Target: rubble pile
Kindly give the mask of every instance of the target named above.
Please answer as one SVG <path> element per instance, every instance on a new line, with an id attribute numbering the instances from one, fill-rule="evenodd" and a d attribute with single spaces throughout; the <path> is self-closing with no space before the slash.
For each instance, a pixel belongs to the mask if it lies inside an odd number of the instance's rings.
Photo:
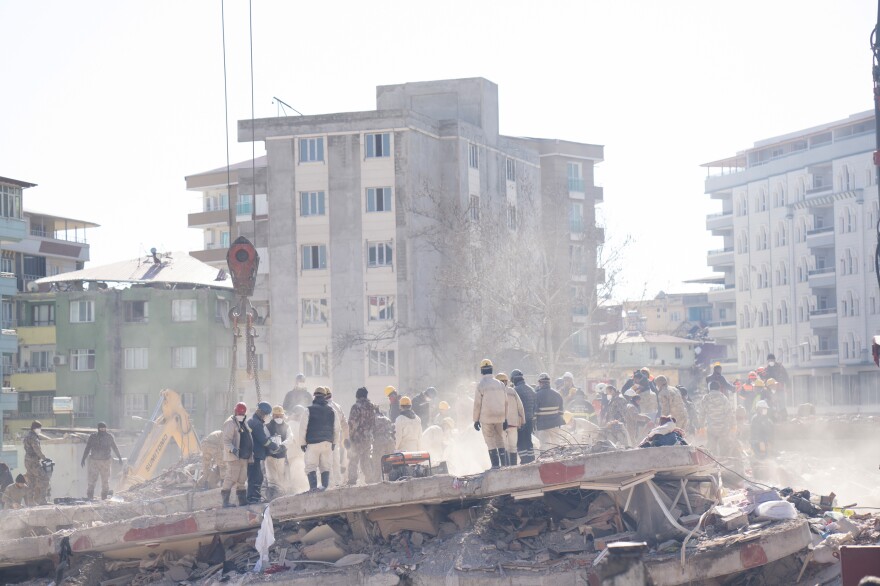
<path id="1" fill-rule="evenodd" d="M 153 478 L 133 486 L 127 490 L 116 495 L 118 499 L 129 501 L 159 498 L 165 496 L 182 494 L 193 490 L 197 484 L 197 476 L 200 472 L 202 459 L 200 455 L 196 454 L 180 460 Z"/>

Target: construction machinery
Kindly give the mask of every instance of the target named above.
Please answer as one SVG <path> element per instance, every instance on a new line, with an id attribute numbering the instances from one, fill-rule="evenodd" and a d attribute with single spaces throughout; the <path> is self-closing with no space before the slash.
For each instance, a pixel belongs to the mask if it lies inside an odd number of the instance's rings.
<path id="1" fill-rule="evenodd" d="M 172 444 L 176 444 L 180 452 L 180 458 L 184 459 L 192 455 L 201 453 L 199 440 L 191 422 L 189 415 L 183 406 L 180 394 L 172 389 L 163 389 L 160 393 L 160 398 L 151 418 L 136 442 L 123 472 L 123 478 L 120 489 L 124 490 L 153 478 L 158 474 L 161 460 Z"/>
<path id="2" fill-rule="evenodd" d="M 418 451 L 414 452 L 397 452 L 381 456 L 382 479 L 393 481 L 404 480 L 410 478 L 420 478 L 431 476 L 433 472 L 430 454 L 426 451 Z"/>

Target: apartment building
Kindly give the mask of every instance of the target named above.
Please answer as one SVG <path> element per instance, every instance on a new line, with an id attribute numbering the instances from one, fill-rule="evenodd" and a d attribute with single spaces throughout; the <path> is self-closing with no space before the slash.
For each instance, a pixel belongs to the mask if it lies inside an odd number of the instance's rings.
<path id="1" fill-rule="evenodd" d="M 712 306 L 709 302 L 707 293 L 668 293 L 661 291 L 652 299 L 624 301 L 621 308 L 625 311 L 636 311 L 645 318 L 644 331 L 687 337 L 689 334 L 695 337 L 712 321 Z"/>
<path id="2" fill-rule="evenodd" d="M 721 203 L 721 211 L 707 217 L 707 229 L 721 239 L 722 248 L 708 252 L 708 263 L 718 274 L 709 293 L 714 315 L 710 334 L 727 349 L 728 371 L 746 372 L 766 362 L 767 355 L 773 352 L 793 376 L 793 403 L 811 402 L 827 409 L 847 410 L 880 403 L 880 374 L 870 357 L 871 337 L 880 330 L 880 299 L 874 265 L 874 251 L 877 241 L 878 189 L 872 155 L 875 148 L 875 122 L 873 112 L 865 112 L 819 126 L 756 142 L 752 148 L 707 164 L 706 194 Z"/>
<path id="3" fill-rule="evenodd" d="M 263 141 L 267 156 L 233 166 L 228 178 L 225 168 L 187 177 L 187 188 L 202 193 L 202 210 L 190 215 L 189 225 L 205 232 L 205 249 L 191 253 L 209 263 L 222 260 L 213 247 L 241 234 L 253 238 L 263 260 L 254 298 L 265 304 L 265 339 L 272 350 L 270 365 L 273 395 L 278 400 L 302 371 L 311 385 L 326 384 L 337 389 L 335 395 L 348 403 L 359 385 L 378 390 L 391 383 L 407 392 L 475 376 L 476 363 L 485 351 L 478 340 L 486 318 L 476 307 L 464 309 L 450 273 L 457 267 L 470 279 L 487 278 L 496 258 L 478 244 L 493 225 L 505 227 L 504 239 L 523 234 L 524 226 L 551 228 L 563 237 L 555 244 L 570 284 L 565 315 L 556 318 L 559 344 L 566 344 L 565 365 L 571 367 L 590 350 L 591 341 L 587 323 L 601 271 L 596 267 L 596 247 L 605 235 L 595 220 L 595 206 L 603 200 L 602 188 L 594 186 L 593 167 L 603 159 L 603 146 L 559 140 L 503 136 L 499 131 L 498 87 L 486 79 L 477 78 L 378 86 L 376 111 L 239 121 L 239 141 Z M 497 347 L 494 356 L 526 357 L 522 349 Z M 227 212 L 234 205 L 256 204 L 249 217 Z M 457 263 L 448 257 L 456 245 L 463 251 Z M 477 228 L 459 230 L 458 215 Z M 453 355 L 462 357 L 452 366 L 447 358 Z"/>

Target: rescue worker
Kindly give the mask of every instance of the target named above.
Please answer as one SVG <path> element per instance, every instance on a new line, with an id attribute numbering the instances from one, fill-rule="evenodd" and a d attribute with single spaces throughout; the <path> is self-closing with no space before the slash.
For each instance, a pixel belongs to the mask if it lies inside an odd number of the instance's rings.
<path id="1" fill-rule="evenodd" d="M 296 375 L 294 386 L 285 396 L 282 406 L 286 412 L 292 412 L 295 406 L 300 405 L 307 408 L 311 403 L 311 396 L 308 391 L 306 385 L 306 377 L 302 372 Z"/>
<path id="2" fill-rule="evenodd" d="M 389 402 L 388 415 L 389 421 L 395 422 L 400 412 L 399 400 L 400 398 L 395 387 L 389 385 L 384 389 L 384 393 Z"/>
<path id="3" fill-rule="evenodd" d="M 267 432 L 270 440 L 278 448 L 274 453 L 270 453 L 265 460 L 267 492 L 267 498 L 271 500 L 286 493 L 290 476 L 290 472 L 288 456 L 288 446 L 292 437 L 290 427 L 286 420 L 286 413 L 282 405 L 277 405 L 272 408 L 272 418 L 266 425 Z"/>
<path id="4" fill-rule="evenodd" d="M 538 378 L 538 387 L 536 393 L 536 419 L 535 426 L 542 451 L 545 451 L 557 446 L 566 445 L 570 443 L 560 430 L 565 422 L 562 415 L 564 411 L 562 396 L 550 386 L 550 376 L 546 373 L 541 373 Z"/>
<path id="5" fill-rule="evenodd" d="M 562 377 L 562 383 L 558 390 L 558 391 L 563 397 L 565 404 L 574 397 L 574 393 L 579 390 L 574 384 L 572 372 L 565 372 Z"/>
<path id="6" fill-rule="evenodd" d="M 698 414 L 696 406 L 690 397 L 690 394 L 687 388 L 683 386 L 676 386 L 681 396 L 688 415 L 688 423 L 685 431 L 690 434 L 693 434 L 699 426 Z"/>
<path id="7" fill-rule="evenodd" d="M 778 386 L 774 390 L 774 409 L 776 413 L 775 421 L 783 421 L 787 419 L 786 394 L 790 384 L 790 379 L 786 369 L 782 364 L 777 361 L 775 355 L 771 353 L 767 355 L 768 362 L 765 370 L 765 374 L 768 381 L 772 379 L 776 381 Z"/>
<path id="8" fill-rule="evenodd" d="M 24 475 L 18 474 L 15 479 L 14 483 L 6 487 L 2 495 L 2 501 L 3 509 L 9 510 L 25 508 L 28 504 L 30 496 L 30 492 Z"/>
<path id="9" fill-rule="evenodd" d="M 718 382 L 714 381 L 709 384 L 709 391 L 702 401 L 701 406 L 707 429 L 707 450 L 719 456 L 728 456 L 732 450 L 732 439 L 734 423 L 734 412 L 729 400 L 722 393 Z"/>
<path id="10" fill-rule="evenodd" d="M 688 425 L 688 415 L 686 407 L 682 398 L 677 388 L 669 385 L 667 377 L 663 375 L 656 377 L 654 382 L 658 389 L 657 395 L 660 415 L 672 417 L 679 428 L 686 429 Z"/>
<path id="11" fill-rule="evenodd" d="M 81 467 L 85 467 L 87 458 L 89 462 L 87 486 L 87 500 L 93 500 L 95 486 L 99 476 L 101 481 L 101 499 L 106 500 L 110 494 L 109 481 L 111 473 L 111 451 L 115 453 L 120 465 L 123 461 L 113 435 L 107 431 L 107 424 L 100 421 L 97 426 L 97 432 L 89 436 L 86 445 L 81 462 Z"/>
<path id="12" fill-rule="evenodd" d="M 267 456 L 279 451 L 280 447 L 272 442 L 267 432 L 265 422 L 272 412 L 272 406 L 264 401 L 259 403 L 248 422 L 253 440 L 253 455 L 247 466 L 247 500 L 249 504 L 254 504 L 262 501 L 262 485 L 264 480 L 263 463 Z"/>
<path id="13" fill-rule="evenodd" d="M 573 390 L 572 395 L 565 403 L 566 409 L 572 412 L 574 418 L 589 419 L 593 417 L 595 411 L 592 404 L 587 398 L 586 394 L 582 389 L 578 388 Z"/>
<path id="14" fill-rule="evenodd" d="M 453 438 L 452 435 L 455 428 L 454 420 L 447 418 L 439 425 L 430 425 L 422 434 L 421 445 L 423 450 L 428 451 L 431 457 L 432 465 L 447 461 L 447 452 Z"/>
<path id="15" fill-rule="evenodd" d="M 218 484 L 222 482 L 225 477 L 225 462 L 223 456 L 224 451 L 221 430 L 215 430 L 209 434 L 200 442 L 200 446 L 202 462 L 202 470 L 200 482 L 206 488 L 216 488 Z"/>
<path id="16" fill-rule="evenodd" d="M 371 402 L 368 397 L 368 390 L 364 387 L 358 388 L 355 395 L 356 399 L 355 404 L 351 407 L 348 420 L 349 435 L 348 454 L 348 483 L 353 486 L 357 483 L 359 471 L 363 473 L 366 483 L 372 483 L 377 481 L 373 474 L 374 470 L 370 460 L 376 421 L 379 414 L 378 407 Z"/>
<path id="17" fill-rule="evenodd" d="M 335 446 L 334 439 L 337 435 L 336 428 L 338 424 L 334 410 L 329 404 L 328 393 L 326 387 L 317 387 L 314 392 L 314 398 L 300 427 L 298 440 L 302 450 L 305 454 L 305 469 L 309 484 L 310 491 L 325 490 L 329 487 L 332 464 L 332 457 Z M 318 487 L 318 475 L 320 471 L 321 488 Z"/>
<path id="18" fill-rule="evenodd" d="M 639 444 L 638 448 L 657 447 L 680 445 L 688 445 L 684 437 L 684 432 L 677 424 L 674 418 L 669 416 L 661 416 L 659 420 L 659 425 L 650 431 L 647 437 Z"/>
<path id="19" fill-rule="evenodd" d="M 564 424 L 563 431 L 571 436 L 572 443 L 588 446 L 593 444 L 601 438 L 601 431 L 598 426 L 586 419 L 578 417 L 570 411 L 564 411 L 563 416 Z"/>
<path id="20" fill-rule="evenodd" d="M 348 424 L 344 412 L 339 404 L 332 400 L 332 391 L 329 387 L 325 387 L 328 404 L 333 410 L 335 415 L 335 421 L 337 422 L 334 440 L 335 448 L 332 452 L 331 482 L 333 486 L 341 486 L 344 481 L 345 466 L 347 462 L 347 458 L 343 451 L 347 452 L 347 445 L 349 445 L 349 433 Z"/>
<path id="21" fill-rule="evenodd" d="M 767 391 L 763 398 L 767 402 L 771 409 L 770 413 L 771 419 L 775 422 L 784 422 L 787 418 L 787 411 L 785 403 L 784 391 L 780 389 L 778 380 L 770 377 L 766 382 Z"/>
<path id="22" fill-rule="evenodd" d="M 477 385 L 474 398 L 473 425 L 475 430 L 481 431 L 488 450 L 492 469 L 500 469 L 502 461 L 507 461 L 504 434 L 508 424 L 505 420 L 507 410 L 506 406 L 507 396 L 504 384 L 493 377 L 493 365 L 490 359 L 483 359 L 480 364 L 481 378 Z"/>
<path id="23" fill-rule="evenodd" d="M 511 380 L 514 385 L 515 390 L 523 406 L 525 421 L 523 425 L 517 429 L 517 451 L 519 455 L 519 459 L 522 464 L 530 463 L 534 461 L 534 449 L 532 439 L 532 435 L 534 427 L 534 423 L 536 403 L 536 392 L 530 385 L 526 384 L 523 374 L 520 370 L 514 369 L 511 373 Z"/>
<path id="24" fill-rule="evenodd" d="M 416 415 L 412 409 L 412 401 L 408 396 L 404 396 L 399 400 L 400 408 L 400 413 L 395 422 L 395 433 L 396 441 L 395 450 L 399 452 L 406 452 L 421 451 L 421 446 L 422 428 L 420 418 Z"/>
<path id="25" fill-rule="evenodd" d="M 450 406 L 447 401 L 439 401 L 437 409 L 438 412 L 433 416 L 432 423 L 435 425 L 442 425 L 443 420 L 448 417 L 451 417 Z"/>
<path id="26" fill-rule="evenodd" d="M 518 459 L 517 455 L 518 429 L 525 423 L 525 416 L 524 407 L 515 389 L 510 385 L 510 381 L 505 373 L 499 373 L 494 377 L 504 384 L 506 395 L 506 413 L 505 420 L 508 426 L 503 430 L 505 457 L 500 461 L 501 466 L 514 466 L 518 464 Z"/>
<path id="27" fill-rule="evenodd" d="M 413 411 L 420 419 L 422 423 L 423 429 L 427 428 L 431 423 L 431 402 L 436 399 L 437 393 L 435 387 L 428 387 L 426 390 L 412 397 Z"/>
<path id="28" fill-rule="evenodd" d="M 712 374 L 706 377 L 706 382 L 707 386 L 713 382 L 717 382 L 719 385 L 719 389 L 724 393 L 730 392 L 734 390 L 733 384 L 729 383 L 722 373 L 722 366 L 720 362 L 715 362 L 713 365 L 713 370 Z"/>
<path id="29" fill-rule="evenodd" d="M 625 421 L 625 414 L 627 401 L 621 396 L 619 391 L 612 385 L 606 384 L 604 388 L 607 404 L 602 411 L 602 420 L 603 426 L 607 426 L 610 422 L 615 421 L 622 423 Z"/>
<path id="30" fill-rule="evenodd" d="M 627 445 L 630 447 L 635 447 L 639 439 L 643 437 L 645 427 L 652 423 L 651 418 L 641 412 L 640 408 L 641 396 L 631 388 L 626 393 L 628 400 L 625 407 L 622 421 L 627 435 Z"/>
<path id="31" fill-rule="evenodd" d="M 305 425 L 308 411 L 306 407 L 297 404 L 292 412 L 288 412 L 288 423 L 290 430 L 290 436 L 288 440 L 288 445 L 287 456 L 288 460 L 289 476 L 288 480 L 291 490 L 297 493 L 305 492 L 308 488 L 308 484 L 304 466 L 304 453 L 300 450 L 291 448 L 291 445 L 295 447 L 299 432 L 300 425 Z"/>
<path id="32" fill-rule="evenodd" d="M 373 477 L 377 479 L 382 478 L 381 460 L 383 456 L 395 452 L 396 448 L 395 427 L 394 423 L 383 414 L 379 413 L 376 418 L 373 436 L 373 450 L 372 463 Z"/>
<path id="33" fill-rule="evenodd" d="M 12 474 L 8 466 L 5 462 L 0 462 L 0 494 L 6 489 L 6 487 L 14 483 L 14 478 L 13 480 Z"/>
<path id="34" fill-rule="evenodd" d="M 474 403 L 473 397 L 476 390 L 476 383 L 472 382 L 470 392 L 465 385 L 460 385 L 457 389 L 453 401 L 452 409 L 453 413 L 452 417 L 455 419 L 457 428 L 464 428 L 472 425 L 472 418 Z"/>
<path id="35" fill-rule="evenodd" d="M 656 392 L 652 388 L 655 382 L 649 381 L 643 377 L 641 383 L 632 386 L 641 397 L 641 411 L 646 415 L 652 419 L 652 421 L 657 421 L 659 414 L 659 403 Z"/>
<path id="36" fill-rule="evenodd" d="M 231 489 L 235 486 L 239 506 L 247 505 L 247 497 L 246 484 L 248 463 L 253 459 L 253 439 L 250 428 L 246 421 L 247 405 L 241 401 L 235 405 L 233 414 L 224 423 L 221 430 L 223 445 L 223 458 L 226 464 L 226 472 L 221 489 L 222 502 L 224 507 L 231 507 L 230 501 Z"/>
<path id="37" fill-rule="evenodd" d="M 756 413 L 752 418 L 750 424 L 750 442 L 752 450 L 756 458 L 761 459 L 765 459 L 772 454 L 773 447 L 775 436 L 774 422 L 769 415 L 769 406 L 767 402 L 762 400 L 756 403 Z"/>
<path id="38" fill-rule="evenodd" d="M 53 462 L 44 455 L 41 446 L 41 439 L 49 439 L 41 433 L 42 424 L 35 420 L 31 424 L 29 433 L 23 439 L 23 446 L 25 454 L 25 463 L 27 482 L 30 492 L 30 504 L 40 505 L 47 504 L 50 477 L 43 464 Z"/>

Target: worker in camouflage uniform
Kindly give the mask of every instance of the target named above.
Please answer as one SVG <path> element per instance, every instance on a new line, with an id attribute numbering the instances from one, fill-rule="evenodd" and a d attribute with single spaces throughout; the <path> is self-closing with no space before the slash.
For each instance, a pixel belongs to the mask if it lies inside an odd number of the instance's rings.
<path id="1" fill-rule="evenodd" d="M 14 483 L 6 487 L 2 495 L 2 508 L 8 510 L 25 508 L 28 504 L 30 496 L 30 491 L 24 475 L 18 473 Z"/>
<path id="2" fill-rule="evenodd" d="M 709 385 L 709 393 L 702 399 L 701 406 L 707 430 L 707 449 L 714 454 L 721 456 L 728 456 L 732 450 L 733 435 L 735 419 L 735 413 L 729 400 L 722 393 L 718 382 L 713 381 Z"/>
<path id="3" fill-rule="evenodd" d="M 396 452 L 396 433 L 394 423 L 385 415 L 380 413 L 376 419 L 373 434 L 373 448 L 372 465 L 374 478 L 381 478 L 382 474 L 381 465 L 381 460 L 382 456 Z"/>
<path id="4" fill-rule="evenodd" d="M 201 483 L 206 488 L 216 488 L 225 477 L 225 462 L 223 458 L 223 443 L 221 430 L 216 430 L 209 434 L 201 441 L 200 445 L 202 461 L 202 468 Z"/>
<path id="5" fill-rule="evenodd" d="M 41 434 L 42 424 L 38 421 L 33 421 L 29 433 L 23 438 L 23 446 L 25 454 L 25 465 L 28 483 L 30 490 L 30 504 L 42 505 L 47 503 L 48 494 L 50 486 L 50 480 L 48 472 L 43 468 L 43 462 L 49 460 L 44 454 L 41 448 L 41 440 L 47 438 Z"/>
<path id="6" fill-rule="evenodd" d="M 377 481 L 373 474 L 374 469 L 371 465 L 371 454 L 374 431 L 379 413 L 379 408 L 368 399 L 368 391 L 364 386 L 356 390 L 356 403 L 351 407 L 348 421 L 349 437 L 347 446 L 348 452 L 348 483 L 354 486 L 357 482 L 359 471 L 363 472 L 367 484 Z"/>
<path id="7" fill-rule="evenodd" d="M 89 462 L 87 487 L 87 499 L 91 501 L 94 497 L 94 488 L 99 476 L 101 480 L 101 497 L 103 501 L 109 497 L 109 480 L 111 472 L 111 451 L 115 453 L 121 465 L 122 458 L 114 438 L 112 434 L 108 432 L 106 423 L 100 421 L 97 426 L 97 432 L 89 436 L 80 466 L 85 467 L 87 458 Z"/>
<path id="8" fill-rule="evenodd" d="M 677 388 L 669 385 L 668 380 L 665 376 L 661 375 L 656 377 L 654 381 L 658 389 L 658 401 L 661 416 L 669 416 L 673 417 L 678 428 L 686 430 L 688 426 L 688 412 L 683 400 Z"/>
<path id="9" fill-rule="evenodd" d="M 621 396 L 619 391 L 614 386 L 603 383 L 597 384 L 597 391 L 605 393 L 607 404 L 601 413 L 603 425 L 606 425 L 613 421 L 624 422 L 627 401 Z"/>

